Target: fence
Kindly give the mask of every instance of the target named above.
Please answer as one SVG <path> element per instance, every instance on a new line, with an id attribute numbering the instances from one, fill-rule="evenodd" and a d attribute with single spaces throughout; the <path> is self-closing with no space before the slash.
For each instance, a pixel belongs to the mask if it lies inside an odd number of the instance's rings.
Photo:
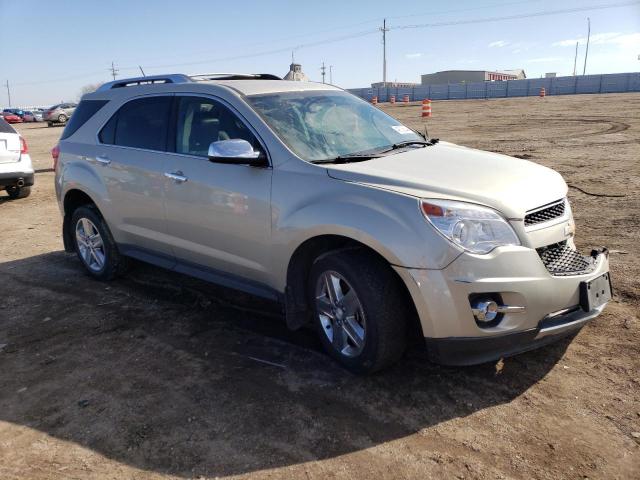
<path id="1" fill-rule="evenodd" d="M 421 85 L 413 87 L 362 88 L 354 89 L 349 89 L 350 92 L 371 102 L 372 97 L 377 96 L 379 102 L 387 102 L 393 94 L 397 99 L 409 94 L 410 101 L 416 101 L 428 98 L 435 100 L 464 99 L 477 99 L 534 96 L 539 94 L 541 88 L 545 87 L 546 95 L 558 95 L 604 93 L 640 92 L 640 72 L 631 73 L 574 76 L 532 79 L 448 84 L 432 85 Z"/>

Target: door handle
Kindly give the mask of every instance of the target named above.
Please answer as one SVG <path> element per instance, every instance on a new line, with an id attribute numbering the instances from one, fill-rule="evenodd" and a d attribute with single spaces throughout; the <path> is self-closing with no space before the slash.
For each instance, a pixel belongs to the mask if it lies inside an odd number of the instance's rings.
<path id="1" fill-rule="evenodd" d="M 189 179 L 180 171 L 176 171 L 178 172 L 165 172 L 164 175 L 165 177 L 173 180 L 177 183 L 183 183 L 187 181 Z"/>
<path id="2" fill-rule="evenodd" d="M 104 156 L 96 156 L 95 161 L 105 166 L 108 165 L 112 162 L 111 161 L 108 157 Z"/>

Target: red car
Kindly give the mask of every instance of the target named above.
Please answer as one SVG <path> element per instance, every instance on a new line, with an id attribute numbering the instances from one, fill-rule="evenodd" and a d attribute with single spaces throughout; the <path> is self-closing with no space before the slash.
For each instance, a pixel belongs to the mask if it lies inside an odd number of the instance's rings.
<path id="1" fill-rule="evenodd" d="M 7 112 L 4 112 L 2 115 L 6 122 L 9 123 L 22 123 L 23 119 L 19 116 L 15 114 Z"/>

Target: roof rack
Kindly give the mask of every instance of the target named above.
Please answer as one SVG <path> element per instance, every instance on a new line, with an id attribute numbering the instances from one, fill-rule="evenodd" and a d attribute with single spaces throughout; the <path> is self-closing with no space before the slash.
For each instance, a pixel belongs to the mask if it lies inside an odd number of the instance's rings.
<path id="1" fill-rule="evenodd" d="M 261 73 L 259 74 L 233 73 L 206 73 L 202 74 L 193 74 L 188 76 L 195 81 L 224 80 L 243 80 L 247 79 L 268 80 L 282 80 L 282 78 L 272 74 Z"/>
<path id="2" fill-rule="evenodd" d="M 174 83 L 186 83 L 194 81 L 189 76 L 182 74 L 169 74 L 167 75 L 161 75 L 138 77 L 128 78 L 105 83 L 98 88 L 97 91 L 102 91 L 119 88 L 142 85 Z"/>
<path id="3" fill-rule="evenodd" d="M 243 80 L 247 79 L 266 80 L 283 80 L 279 77 L 271 74 L 255 74 L 233 73 L 208 73 L 192 75 L 178 74 L 159 75 L 127 78 L 105 83 L 98 88 L 97 91 L 104 91 L 119 88 L 143 85 L 176 83 L 183 83 L 198 82 L 214 80 Z"/>

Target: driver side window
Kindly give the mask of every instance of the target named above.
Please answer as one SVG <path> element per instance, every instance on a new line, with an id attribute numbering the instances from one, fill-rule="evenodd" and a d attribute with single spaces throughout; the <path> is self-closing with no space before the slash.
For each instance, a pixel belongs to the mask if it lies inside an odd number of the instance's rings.
<path id="1" fill-rule="evenodd" d="M 209 145 L 213 142 L 222 140 L 239 139 L 247 140 L 255 149 L 260 149 L 260 145 L 255 137 L 238 117 L 225 106 L 214 100 L 207 98 L 186 96 L 179 98 L 176 140 L 176 153 L 207 157 Z"/>

